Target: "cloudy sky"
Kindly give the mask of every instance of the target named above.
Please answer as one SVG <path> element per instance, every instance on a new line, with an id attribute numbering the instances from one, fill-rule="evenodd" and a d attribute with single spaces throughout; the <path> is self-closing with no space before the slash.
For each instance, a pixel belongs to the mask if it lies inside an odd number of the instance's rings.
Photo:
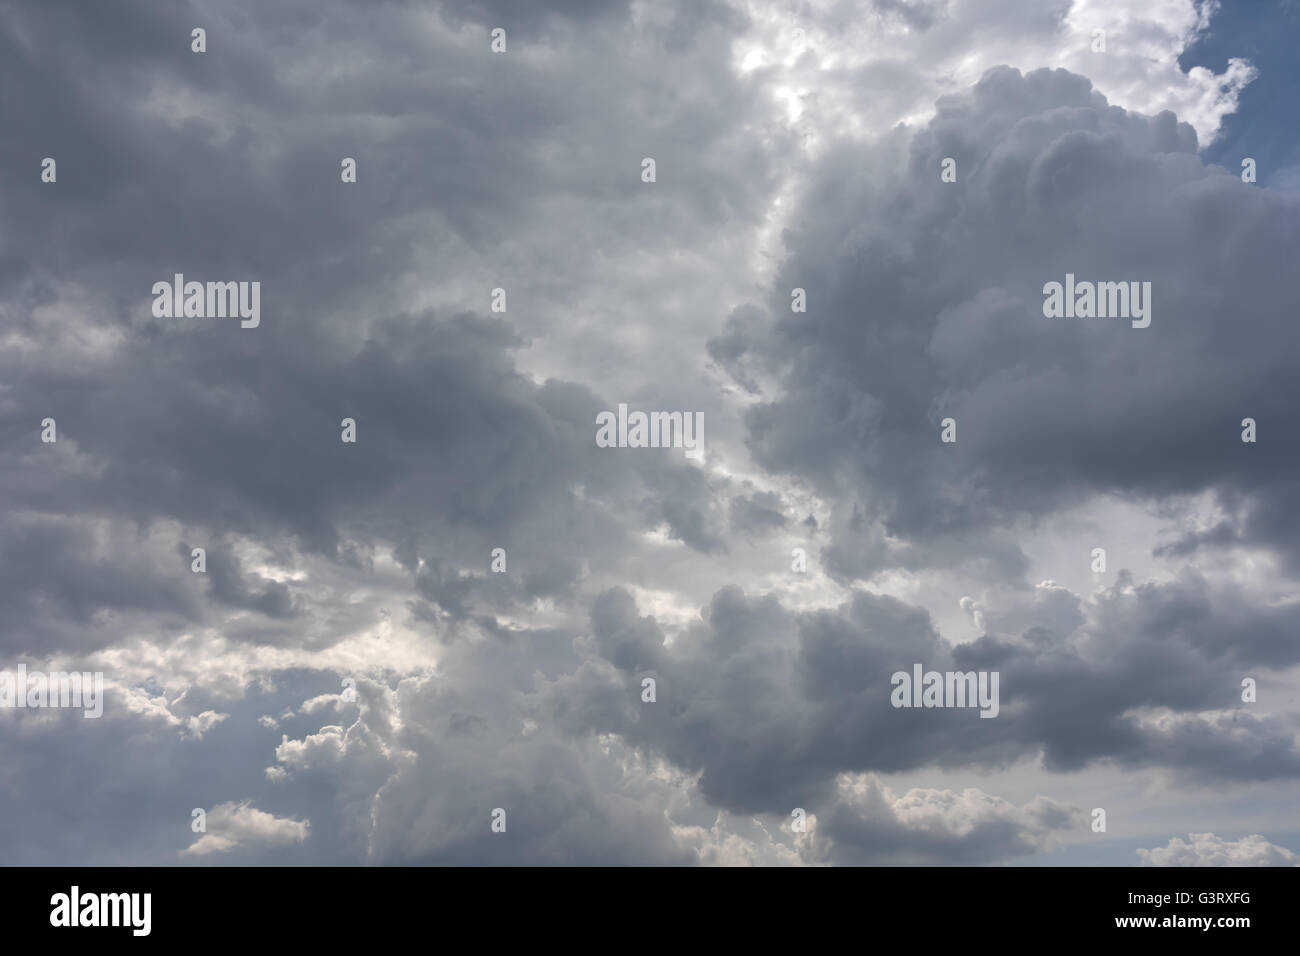
<path id="1" fill-rule="evenodd" d="M 1293 119 L 1300 4 L 1167 0 L 332 0 L 0 1 L 0 670 L 103 672 L 104 716 L 68 709 L 0 708 L 0 838 L 7 864 L 74 864 L 1299 865 L 1300 783 L 1300 291 L 1300 138 Z M 598 447 L 596 417 L 619 407 L 703 414 L 703 458 L 672 448 Z M 1151 283 L 1150 320 L 1045 317 L 1043 286 L 1066 278 Z M 1000 710 L 893 707 L 891 674 L 926 669 L 1000 674 Z M 260 321 L 157 315 L 152 287 L 179 273 L 191 281 L 260 282 Z"/>

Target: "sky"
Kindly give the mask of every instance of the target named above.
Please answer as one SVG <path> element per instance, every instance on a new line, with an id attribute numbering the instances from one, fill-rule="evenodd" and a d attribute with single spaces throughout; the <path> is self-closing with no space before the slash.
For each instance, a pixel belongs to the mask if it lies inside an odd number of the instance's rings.
<path id="1" fill-rule="evenodd" d="M 1300 456 L 1295 412 L 1300 394 L 1300 135 L 1294 122 L 1296 3 L 1171 0 L 459 0 L 0 3 L 0 728 L 0 838 L 8 865 L 1300 865 Z M 997 706 L 900 706 L 896 677 L 914 671 L 997 677 Z M 602 439 L 600 421 L 621 408 L 697 421 L 700 453 Z M 8 697 L 4 679 L 5 675 L 102 674 L 102 715 Z M 1134 283 L 1122 316 L 1049 315 L 1050 283 Z M 257 287 L 257 312 L 210 316 L 204 295 L 176 314 L 170 282 Z"/>

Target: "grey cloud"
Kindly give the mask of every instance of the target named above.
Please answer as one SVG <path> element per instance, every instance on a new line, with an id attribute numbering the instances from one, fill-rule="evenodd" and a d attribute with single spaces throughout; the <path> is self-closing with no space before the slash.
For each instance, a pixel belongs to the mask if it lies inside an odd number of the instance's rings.
<path id="1" fill-rule="evenodd" d="M 1040 796 L 1021 808 L 971 788 L 960 792 L 916 789 L 896 797 L 871 779 L 841 788 L 841 799 L 817 819 L 811 852 L 815 859 L 850 865 L 937 865 L 966 866 L 998 863 L 1036 853 L 1050 846 L 1053 838 L 1072 828 L 1086 827 L 1084 810 Z"/>
<path id="2" fill-rule="evenodd" d="M 770 322 L 735 317 L 711 349 L 732 368 L 763 367 L 783 391 L 748 412 L 749 446 L 764 465 L 814 482 L 843 511 L 862 508 L 866 521 L 837 535 L 836 548 L 861 551 L 853 538 L 891 535 L 923 549 L 924 561 L 940 560 L 972 534 L 1055 511 L 1099 491 L 1148 499 L 1211 490 L 1237 512 L 1254 542 L 1296 554 L 1284 531 L 1251 517 L 1285 512 L 1297 464 L 1288 432 L 1297 301 L 1284 264 L 1298 243 L 1294 203 L 1281 194 L 1251 187 L 1197 160 L 1195 133 L 1168 113 L 1148 118 L 1106 104 L 1085 79 L 1057 70 L 1028 73 L 991 70 L 972 91 L 941 99 L 935 119 L 923 130 L 898 132 L 863 163 L 856 145 L 831 146 L 813 173 L 787 240 L 789 255 L 772 290 Z M 1153 282 L 1153 323 L 1141 331 L 1115 320 L 1053 320 L 1042 317 L 1042 285 L 1069 273 L 1096 279 L 1140 279 Z M 1271 437 L 1254 446 L 1239 442 L 1240 418 L 1270 422 Z M 809 313 L 790 314 L 786 296 L 793 285 L 809 289 Z M 955 446 L 938 442 L 938 422 L 949 415 L 959 423 Z M 939 160 L 949 155 L 958 161 L 958 182 L 939 182 Z M 871 565 L 850 561 L 843 573 L 863 576 Z M 876 567 L 894 557 L 877 544 Z M 880 163 L 889 171 L 867 177 L 862 171 Z M 1245 308 L 1249 321 L 1224 321 Z"/>
<path id="3" fill-rule="evenodd" d="M 125 685 L 101 722 L 0 714 L 0 838 L 20 863 L 396 863 L 997 862 L 1040 851 L 1074 824 L 1075 808 L 1043 796 L 1018 807 L 974 790 L 886 792 L 845 775 L 930 768 L 994 770 L 1037 755 L 1049 771 L 1170 769 L 1195 783 L 1290 778 L 1300 772 L 1289 715 L 1235 706 L 1240 672 L 1293 666 L 1294 613 L 1207 569 L 1155 585 L 1124 579 L 1095 598 L 1028 586 L 1024 526 L 1108 490 L 1140 500 L 1209 490 L 1227 515 L 1215 531 L 1189 531 L 1163 553 L 1180 559 L 1235 545 L 1294 551 L 1294 462 L 1286 439 L 1294 378 L 1294 296 L 1282 282 L 1295 251 L 1294 206 L 1199 163 L 1189 126 L 1111 107 L 1078 75 L 993 70 L 975 89 L 941 101 L 933 122 L 864 144 L 820 136 L 818 159 L 805 160 L 802 124 L 780 121 L 769 71 L 737 72 L 733 47 L 751 25 L 732 4 L 303 2 L 68 7 L 0 2 L 0 116 L 16 148 L 0 155 L 0 315 L 6 330 L 0 365 L 0 647 L 9 655 L 97 660 Z M 944 641 L 928 609 L 857 588 L 839 599 L 756 590 L 753 569 L 788 555 L 786 534 L 809 529 L 834 580 L 855 584 L 877 572 L 962 573 L 1005 589 L 977 602 L 987 633 L 969 646 Z M 1042 281 L 1124 269 L 1157 282 L 1156 318 L 1144 332 L 1043 322 Z M 595 448 L 594 415 L 617 404 L 704 410 L 716 463 Z M 1002 667 L 1001 717 L 891 709 L 888 676 L 918 660 L 932 668 Z M 262 281 L 262 325 L 152 319 L 149 288 L 173 276 Z M 766 300 L 740 305 L 779 193 L 793 174 L 802 185 Z M 948 27 L 945 4 L 878 0 L 880 22 L 932 36 Z M 988 12 L 988 31 L 1017 16 L 1049 30 L 1065 5 Z M 797 805 L 819 816 L 812 841 L 789 840 L 776 826 Z M 905 83 L 919 68 L 904 57 L 864 68 L 859 80 Z M 220 808 L 207 844 L 189 830 L 191 807 Z M 1239 406 L 1262 422 L 1258 446 L 1235 442 Z M 743 420 L 753 462 L 735 453 L 738 401 L 755 402 Z M 479 315 L 497 282 L 509 288 L 507 315 Z M 853 23 L 863 6 L 834 3 L 821 25 Z M 958 446 L 937 445 L 941 415 L 959 418 Z M 936 162 L 957 156 L 960 183 L 940 185 Z M 487 29 L 505 27 L 511 53 L 488 53 Z M 808 316 L 788 312 L 792 285 L 809 289 Z M 189 547 L 207 547 L 208 576 L 189 573 Z M 59 160 L 57 188 L 37 179 L 43 155 Z M 359 701 L 334 703 L 343 676 L 356 676 Z M 40 445 L 36 424 L 57 417 L 59 443 Z M 188 51 L 193 25 L 209 29 L 209 54 Z M 357 184 L 339 184 L 341 157 L 359 160 Z M 645 155 L 660 164 L 652 189 L 637 179 Z M 341 418 L 358 420 L 358 444 L 339 442 Z M 508 837 L 488 828 L 495 806 L 509 812 Z M 509 574 L 488 570 L 494 547 L 507 550 Z M 642 677 L 657 679 L 658 702 L 640 703 Z"/>
<path id="4" fill-rule="evenodd" d="M 780 496 L 771 492 L 758 492 L 751 495 L 737 497 L 732 499 L 730 507 L 730 525 L 733 532 L 745 535 L 761 535 L 785 528 L 788 522 Z"/>
<path id="5" fill-rule="evenodd" d="M 772 596 L 747 596 L 736 587 L 720 590 L 698 622 L 668 646 L 657 622 L 641 615 L 629 595 L 616 590 L 601 596 L 592 606 L 593 647 L 617 669 L 610 674 L 594 670 L 556 685 L 551 705 L 571 730 L 611 732 L 694 773 L 707 797 L 737 812 L 773 812 L 827 796 L 829 784 L 839 772 L 894 772 L 921 767 L 999 766 L 1036 755 L 1050 772 L 1070 772 L 1098 763 L 1165 768 L 1197 780 L 1294 778 L 1300 775 L 1294 718 L 1281 714 L 1253 714 L 1240 708 L 1240 677 L 1247 667 L 1283 668 L 1297 662 L 1292 609 L 1252 607 L 1231 589 L 1211 588 L 1191 574 L 1169 585 L 1118 586 L 1085 603 L 1059 595 L 1004 618 L 1026 622 L 1026 632 L 950 646 L 937 635 L 926 611 L 864 591 L 834 611 L 790 613 Z M 997 671 L 1000 675 L 1000 714 L 981 720 L 969 709 L 895 709 L 890 705 L 891 675 L 916 663 L 935 671 Z M 632 690 L 633 677 L 654 670 L 659 701 L 645 706 Z"/>

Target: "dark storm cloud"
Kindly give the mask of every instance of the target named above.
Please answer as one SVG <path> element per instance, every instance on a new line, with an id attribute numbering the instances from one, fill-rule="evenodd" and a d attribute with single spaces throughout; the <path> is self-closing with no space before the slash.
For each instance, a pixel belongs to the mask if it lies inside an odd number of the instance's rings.
<path id="1" fill-rule="evenodd" d="M 1300 555 L 1290 534 L 1296 483 L 1297 293 L 1287 265 L 1300 249 L 1300 219 L 1293 199 L 1251 186 L 1196 158 L 1194 132 L 1167 113 L 1149 119 L 1106 104 L 1084 78 L 1056 70 L 1022 74 L 1001 67 L 967 93 L 941 99 L 935 120 L 914 134 L 901 132 L 863 157 L 860 145 L 831 146 L 815 171 L 786 238 L 789 256 L 773 289 L 770 324 L 738 310 L 710 353 L 750 383 L 748 369 L 762 367 L 778 380 L 780 390 L 748 413 L 749 446 L 765 466 L 810 480 L 845 512 L 860 507 L 866 519 L 857 529 L 841 517 L 834 547 L 861 557 L 838 563 L 846 577 L 864 575 L 890 561 L 881 531 L 926 548 L 924 560 L 942 562 L 990 529 L 1073 505 L 1098 491 L 1148 498 L 1212 490 L 1234 511 L 1242 538 Z M 1151 327 L 1137 330 L 1121 319 L 1044 319 L 1042 286 L 1070 272 L 1082 280 L 1141 280 L 1153 283 Z M 1241 419 L 1254 417 L 1269 433 L 1253 446 L 1240 441 Z M 808 289 L 808 313 L 790 314 L 789 289 Z M 957 444 L 939 443 L 939 420 L 957 419 Z M 958 182 L 940 182 L 940 161 L 956 158 Z M 865 555 L 857 534 L 879 546 Z"/>
<path id="2" fill-rule="evenodd" d="M 971 789 L 962 792 L 914 790 L 891 802 L 876 784 L 869 782 L 857 792 L 841 792 L 839 801 L 818 816 L 812 855 L 815 860 L 858 866 L 938 865 L 969 866 L 1001 862 L 1041 851 L 1054 833 L 1084 826 L 1082 811 L 1040 796 L 1021 809 Z"/>
<path id="3" fill-rule="evenodd" d="M 215 600 L 235 607 L 258 611 L 271 617 L 285 618 L 292 617 L 295 611 L 291 594 L 288 587 L 280 582 L 267 580 L 258 575 L 246 573 L 238 560 L 219 545 L 209 556 L 205 550 L 206 581 L 210 584 L 209 594 Z M 177 550 L 183 559 L 191 559 L 192 549 L 182 543 Z"/>
<path id="4" fill-rule="evenodd" d="M 732 45 L 748 24 L 725 3 L 447 2 L 17 4 L 0 2 L 0 176 L 0 497 L 0 651 L 29 656 L 96 653 L 131 677 L 98 723 L 0 714 L 0 836 L 19 862 L 680 863 L 711 859 L 680 834 L 682 820 L 726 833 L 719 812 L 821 815 L 809 862 L 988 862 L 1035 851 L 1074 822 L 1074 809 L 1042 799 L 1018 808 L 972 792 L 914 791 L 897 800 L 844 774 L 934 767 L 988 770 L 1039 754 L 1048 770 L 1170 768 L 1198 782 L 1300 775 L 1289 718 L 1230 711 L 1244 672 L 1294 665 L 1294 613 L 1202 577 L 1115 589 L 1089 603 L 1059 592 L 985 609 L 989 633 L 973 645 L 949 645 L 922 608 L 860 590 L 838 607 L 808 612 L 730 585 L 678 634 L 665 621 L 699 605 L 649 579 L 681 557 L 723 581 L 743 576 L 743 545 L 773 541 L 797 522 L 830 536 L 823 565 L 843 580 L 886 568 L 966 570 L 1019 584 L 1030 567 L 1011 525 L 1111 490 L 1140 497 L 1213 489 L 1229 515 L 1217 531 L 1188 533 L 1169 554 L 1240 541 L 1292 548 L 1296 489 L 1285 416 L 1294 403 L 1294 207 L 1199 163 L 1188 127 L 1108 107 L 1080 76 L 996 70 L 916 133 L 900 129 L 869 148 L 830 139 L 799 202 L 770 302 L 707 314 L 656 271 L 672 259 L 721 277 L 768 223 L 787 172 L 803 169 L 796 130 L 775 119 L 770 86 L 736 72 Z M 596 448 L 595 415 L 623 400 L 676 409 L 678 332 L 717 325 L 707 356 L 761 402 L 746 417 L 750 448 L 782 490 L 664 452 Z M 1155 321 L 1143 331 L 1042 320 L 1040 287 L 1066 273 L 1155 281 Z M 997 667 L 1003 673 L 1001 716 L 890 708 L 889 674 L 919 661 L 932 669 Z M 262 324 L 151 317 L 151 285 L 179 271 L 189 279 L 261 281 Z M 530 348 L 572 325 L 584 339 L 574 369 L 608 365 L 630 394 L 611 395 Z M 926 33 L 944 17 L 944 4 L 879 0 L 879 17 Z M 184 856 L 193 806 L 207 807 L 234 845 Z M 784 478 L 802 479 L 831 509 L 822 525 L 785 493 Z M 480 315 L 495 282 L 510 288 L 509 314 Z M 1261 421 L 1261 443 L 1241 447 L 1235 422 L 1248 413 Z M 959 445 L 938 445 L 937 419 L 958 417 Z M 959 184 L 938 183 L 938 158 L 958 157 Z M 789 314 L 789 287 L 809 289 L 809 315 Z M 642 156 L 659 161 L 654 189 L 638 182 Z M 42 157 L 59 160 L 57 186 L 38 181 Z M 507 29 L 509 54 L 488 52 L 493 26 Z M 338 182 L 342 157 L 358 159 L 358 183 Z M 208 54 L 189 52 L 192 27 L 208 29 Z M 58 444 L 39 443 L 43 417 L 58 419 Z M 509 811 L 509 836 L 489 830 L 493 808 Z M 194 546 L 207 549 L 207 577 L 189 571 Z M 658 680 L 658 702 L 639 702 L 643 677 Z M 342 418 L 357 420 L 357 444 L 339 441 Z M 331 698 L 354 675 L 359 701 Z M 499 546 L 510 573 L 489 570 Z"/>
<path id="5" fill-rule="evenodd" d="M 410 268 L 420 243 L 456 238 L 482 250 L 516 237 L 538 205 L 564 198 L 594 201 L 592 222 L 615 215 L 621 227 L 649 218 L 656 234 L 687 235 L 727 214 L 753 218 L 773 173 L 761 151 L 733 140 L 728 110 L 758 99 L 731 76 L 721 49 L 743 23 L 718 3 L 685 5 L 648 30 L 679 38 L 677 53 L 709 74 L 689 87 L 646 62 L 603 79 L 593 74 L 626 59 L 625 8 L 601 3 L 602 17 L 587 19 L 595 4 L 575 2 L 567 8 L 549 4 L 326 4 L 158 6 L 146 3 L 74 8 L 10 4 L 0 36 L 1 106 L 12 139 L 31 146 L 0 155 L 0 171 L 13 186 L 0 201 L 9 227 L 2 250 L 9 280 L 42 286 L 62 278 L 89 280 L 113 297 L 116 309 L 99 321 L 127 322 L 152 282 L 176 271 L 263 278 L 279 324 L 318 323 L 319 313 L 386 300 L 385 279 Z M 481 43 L 448 42 L 436 19 L 503 15 L 523 25 L 575 16 L 583 30 L 532 42 L 565 58 L 489 54 L 485 29 Z M 651 195 L 634 189 L 647 150 L 671 173 L 671 185 Z M 59 187 L 52 189 L 34 174 L 45 155 L 60 162 Z M 345 155 L 359 160 L 358 182 L 341 190 L 338 165 Z M 190 29 L 206 25 L 209 53 L 190 52 Z M 750 176 L 734 177 L 730 152 L 742 148 Z M 681 97 L 691 109 L 666 108 Z"/>
<path id="6" fill-rule="evenodd" d="M 9 498 L 38 510 L 130 519 L 143 527 L 166 518 L 214 535 L 191 532 L 173 551 L 177 575 L 189 575 L 189 548 L 205 545 L 213 599 L 275 616 L 290 614 L 293 603 L 283 584 L 249 584 L 214 538 L 236 533 L 274 545 L 286 535 L 305 551 L 357 562 L 352 538 L 401 544 L 419 559 L 471 564 L 486 572 L 492 548 L 504 548 L 519 578 L 453 572 L 416 575 L 417 591 L 443 605 L 455 619 L 469 614 L 469 598 L 480 593 L 477 614 L 564 592 L 580 573 L 584 558 L 617 549 L 639 526 L 666 524 L 672 536 L 704 551 L 721 547 L 712 489 L 700 470 L 675 457 L 637 457 L 597 448 L 593 440 L 596 411 L 609 406 L 582 388 L 557 382 L 536 386 L 512 369 L 507 325 L 466 316 L 397 318 L 376 326 L 372 338 L 358 350 L 341 354 L 306 334 L 291 338 L 273 326 L 255 340 L 218 329 L 157 336 L 149 349 L 82 366 L 75 378 L 53 361 L 44 369 L 27 362 L 18 382 L 29 395 L 58 391 L 59 445 L 39 445 L 37 432 L 11 420 L 12 454 L 21 458 L 6 472 Z M 120 588 L 101 574 L 92 583 L 74 570 L 85 558 L 54 549 L 48 532 L 18 530 L 38 520 L 11 515 L 14 532 L 48 545 L 35 553 L 38 561 L 66 555 L 67 567 L 49 567 L 38 586 L 23 583 L 36 564 L 8 575 L 16 596 L 47 592 L 74 617 L 111 592 L 109 601 L 154 605 L 185 586 L 169 585 L 158 591 L 122 571 Z M 357 444 L 340 442 L 340 420 L 357 420 Z M 584 500 L 603 499 L 610 506 L 604 518 L 587 514 Z M 3 629 L 13 635 L 32 621 L 6 620 Z M 561 528 L 569 553 L 553 554 Z"/>
<path id="7" fill-rule="evenodd" d="M 614 732 L 700 776 L 699 787 L 711 800 L 738 812 L 774 812 L 827 799 L 832 779 L 841 772 L 894 772 L 922 767 L 998 766 L 1036 755 L 1050 771 L 1075 771 L 1096 763 L 1168 768 L 1196 779 L 1300 778 L 1294 719 L 1240 710 L 1240 679 L 1260 668 L 1284 668 L 1300 662 L 1300 650 L 1290 638 L 1298 622 L 1294 607 L 1259 608 L 1232 588 L 1213 588 L 1191 573 L 1176 582 L 1135 586 L 1124 580 L 1085 608 L 1073 597 L 1076 626 L 1063 633 L 1041 624 L 1068 618 L 1046 603 L 1028 616 L 1037 623 L 1019 634 L 987 635 L 972 643 L 950 646 L 937 635 L 926 612 L 888 597 L 861 592 L 835 611 L 791 613 L 772 597 L 748 597 L 735 587 L 719 591 L 699 622 L 666 646 L 664 632 L 620 589 L 604 593 L 591 607 L 592 646 L 616 671 L 588 670 L 556 685 L 555 714 L 571 730 Z M 964 709 L 896 709 L 890 704 L 891 674 L 917 663 L 936 671 L 997 671 L 1000 675 L 1000 713 L 990 720 Z M 648 672 L 656 676 L 658 701 L 643 705 L 636 692 L 639 677 Z M 1168 711 L 1169 722 L 1151 717 Z"/>
<path id="8" fill-rule="evenodd" d="M 540 235 L 564 260 L 557 275 L 506 275 L 506 285 L 592 283 L 594 264 L 639 248 L 687 247 L 731 219 L 757 224 L 777 169 L 742 129 L 760 93 L 737 84 L 724 51 L 742 21 L 725 6 L 694 3 L 632 30 L 620 5 L 556 7 L 484 3 L 436 10 L 421 4 L 119 6 L 82 11 L 6 3 L 0 29 L 0 109 L 15 148 L 0 155 L 0 174 L 15 187 L 0 194 L 0 293 L 8 345 L 0 362 L 0 473 L 4 482 L 3 647 L 29 656 L 131 647 L 148 689 L 129 710 L 119 693 L 102 724 L 40 738 L 4 733 L 4 766 L 23 768 L 6 789 L 6 820 L 23 822 L 31 862 L 76 862 L 83 838 L 60 827 L 66 811 L 114 829 L 81 861 L 174 861 L 191 840 L 190 807 L 223 807 L 234 830 L 257 831 L 262 811 L 312 826 L 305 844 L 238 846 L 192 858 L 204 862 L 365 860 L 372 806 L 385 791 L 378 859 L 686 862 L 655 800 L 619 795 L 609 766 L 541 727 L 533 743 L 517 740 L 531 682 L 577 668 L 569 634 L 506 621 L 538 601 L 566 601 L 591 567 L 616 568 L 650 529 L 704 551 L 722 549 L 729 487 L 676 456 L 611 452 L 594 447 L 595 414 L 621 400 L 560 379 L 537 381 L 515 368 L 529 319 L 409 308 L 409 289 L 458 287 L 507 243 Z M 348 592 L 375 586 L 385 544 L 410 576 L 411 621 L 441 638 L 471 624 L 489 639 L 427 706 L 407 713 L 409 739 L 395 739 L 396 712 L 363 677 L 362 716 L 284 717 L 285 705 L 240 698 L 240 680 L 281 683 L 282 700 L 320 692 L 319 680 L 202 656 L 264 648 L 317 650 L 374 622 Z M 263 322 L 255 331 L 217 320 L 153 319 L 151 285 L 179 271 L 189 279 L 261 281 Z M 73 773 L 128 781 L 114 793 L 49 805 L 40 788 Z M 490 843 L 487 813 L 497 800 L 510 806 L 513 841 Z M 267 712 L 303 742 L 278 764 Z M 662 188 L 638 189 L 639 160 L 651 153 L 661 162 Z M 486 27 L 506 17 L 512 54 L 489 54 Z M 282 568 L 313 571 L 281 582 L 254 570 L 258 552 Z M 429 811 L 403 817 L 396 777 L 415 806 L 438 776 Z M 341 157 L 358 159 L 358 183 L 345 189 L 338 180 Z M 550 220 L 558 203 L 574 233 L 556 245 Z M 511 575 L 487 572 L 492 547 L 506 549 Z M 38 442 L 44 416 L 58 419 L 58 444 Z M 189 571 L 193 546 L 207 548 L 207 577 Z M 38 181 L 43 156 L 58 160 L 58 184 Z M 341 418 L 357 419 L 357 445 L 339 442 Z M 208 54 L 190 52 L 192 27 L 207 29 Z M 433 811 L 446 825 L 408 838 Z M 348 754 L 347 767 L 324 769 L 324 754 Z M 265 768 L 288 769 L 268 791 Z M 192 683 L 222 684 L 220 700 Z"/>
<path id="9" fill-rule="evenodd" d="M 0 539 L 0 589 L 4 610 L 0 620 L 0 668 L 9 667 L 14 661 L 63 650 L 87 650 L 115 643 L 117 631 L 98 631 L 95 625 L 108 612 L 119 614 L 150 614 L 161 620 L 179 624 L 198 615 L 198 596 L 159 565 L 138 542 L 112 534 L 99 539 L 91 528 L 51 519 L 9 516 Z"/>
<path id="10" fill-rule="evenodd" d="M 729 131 L 714 109 L 672 112 L 651 107 L 658 93 L 628 78 L 622 90 L 587 80 L 606 102 L 560 100 L 531 72 L 551 68 L 582 76 L 582 67 L 538 65 L 455 46 L 437 50 L 438 36 L 411 6 L 280 9 L 268 29 L 238 30 L 251 12 L 238 8 L 171 12 L 161 20 L 142 4 L 78 19 L 47 8 L 18 7 L 4 32 L 5 112 L 17 141 L 43 145 L 33 157 L 6 151 L 4 175 L 19 186 L 3 198 L 13 329 L 45 349 L 8 360 L 2 424 L 7 449 L 27 443 L 33 417 L 56 416 L 63 435 L 104 469 L 63 482 L 35 482 L 21 500 L 42 510 L 77 505 L 148 521 L 158 517 L 247 534 L 289 532 L 308 550 L 345 553 L 349 531 L 410 547 L 412 531 L 429 522 L 473 526 L 496 545 L 529 548 L 525 513 L 554 507 L 574 485 L 621 500 L 608 513 L 656 527 L 698 549 L 720 551 L 723 522 L 703 478 L 667 464 L 591 458 L 594 413 L 613 404 L 560 381 L 534 387 L 514 371 L 508 352 L 526 343 L 509 324 L 468 317 L 395 316 L 393 279 L 411 268 L 414 248 L 452 236 L 477 247 L 504 240 L 546 195 L 627 205 L 626 221 L 648 218 L 681 239 L 722 215 L 756 216 L 758 191 L 735 179 L 724 161 L 703 168 Z M 193 279 L 260 279 L 264 323 L 254 331 L 149 317 L 150 287 L 178 271 Z M 124 336 L 113 348 L 68 362 L 48 325 L 35 317 L 36 306 L 55 307 L 68 280 L 90 288 L 94 323 Z M 565 134 L 573 120 L 597 113 L 642 126 L 674 181 L 654 197 L 631 189 L 645 145 Z M 719 42 L 735 24 L 723 7 L 704 6 L 672 15 L 693 25 L 701 48 Z M 619 11 L 609 10 L 595 35 L 562 40 L 595 61 L 617 56 Z M 681 54 L 720 71 L 710 95 L 741 97 L 722 60 L 688 48 Z M 337 442 L 338 421 L 345 416 L 359 420 L 361 455 Z M 356 188 L 340 188 L 337 163 L 344 154 L 360 158 Z M 45 152 L 61 161 L 57 188 L 31 174 Z M 209 22 L 209 54 L 189 52 L 190 22 Z M 336 56 L 351 68 L 346 80 L 311 70 Z M 587 541 L 610 536 L 576 515 L 570 522 Z M 534 17 L 529 4 L 464 10 Z M 643 114 L 615 105 L 624 93 L 645 98 Z M 58 49 L 82 65 L 73 71 L 42 49 Z M 319 33 L 319 47 L 297 44 L 303 32 Z M 627 175 L 614 192 L 611 171 L 623 165 Z M 449 82 L 458 69 L 474 82 Z M 585 13 L 579 4 L 552 17 Z"/>

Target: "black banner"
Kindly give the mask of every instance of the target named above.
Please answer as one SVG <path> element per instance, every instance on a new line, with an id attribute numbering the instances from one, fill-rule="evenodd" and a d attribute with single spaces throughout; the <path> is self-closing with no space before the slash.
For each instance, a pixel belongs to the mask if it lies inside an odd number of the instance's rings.
<path id="1" fill-rule="evenodd" d="M 678 931 L 731 943 L 787 930 L 870 939 L 879 931 L 917 934 L 917 945 L 951 941 L 990 942 L 1130 937 L 1137 946 L 1200 940 L 1221 946 L 1285 932 L 1294 922 L 1293 901 L 1300 882 L 1298 869 L 996 868 L 812 869 L 765 872 L 728 870 L 448 868 L 197 868 L 9 869 L 0 872 L 7 886 L 0 909 L 8 941 L 76 935 L 79 943 L 97 936 L 125 941 L 285 942 L 373 943 L 378 934 L 424 930 L 432 920 L 494 942 L 515 933 L 536 943 L 557 935 L 625 943 Z"/>

